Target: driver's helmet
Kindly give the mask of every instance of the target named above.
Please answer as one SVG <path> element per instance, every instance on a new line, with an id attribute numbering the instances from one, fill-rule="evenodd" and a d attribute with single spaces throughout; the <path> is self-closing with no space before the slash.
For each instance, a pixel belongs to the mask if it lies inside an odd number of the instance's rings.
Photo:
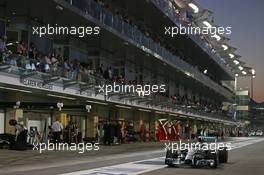
<path id="1" fill-rule="evenodd" d="M 200 137 L 198 137 L 198 142 L 201 143 L 205 142 L 204 138 Z"/>

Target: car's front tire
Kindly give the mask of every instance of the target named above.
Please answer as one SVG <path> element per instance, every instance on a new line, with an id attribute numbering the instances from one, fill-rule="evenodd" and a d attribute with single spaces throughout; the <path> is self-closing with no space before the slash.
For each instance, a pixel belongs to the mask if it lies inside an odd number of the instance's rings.
<path id="1" fill-rule="evenodd" d="M 217 168 L 219 163 L 219 154 L 218 156 L 216 152 L 214 155 L 214 162 L 212 166 L 210 163 L 209 167 L 210 165 L 210 168 Z"/>

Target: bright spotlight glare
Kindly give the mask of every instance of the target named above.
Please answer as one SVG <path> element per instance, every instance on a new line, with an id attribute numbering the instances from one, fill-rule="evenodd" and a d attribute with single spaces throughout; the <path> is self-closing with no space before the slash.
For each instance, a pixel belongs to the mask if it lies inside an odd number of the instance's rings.
<path id="1" fill-rule="evenodd" d="M 212 25 L 207 21 L 203 21 L 203 24 L 209 28 L 212 28 Z"/>
<path id="2" fill-rule="evenodd" d="M 220 41 L 221 39 L 221 37 L 219 35 L 215 34 L 214 35 L 210 37 L 215 38 L 216 38 L 217 41 Z"/>
<path id="3" fill-rule="evenodd" d="M 230 53 L 229 56 L 231 59 L 235 57 L 234 54 Z"/>
<path id="4" fill-rule="evenodd" d="M 242 70 L 245 69 L 241 66 L 237 67 L 240 69 L 238 70 Z"/>
<path id="5" fill-rule="evenodd" d="M 252 74 L 255 75 L 256 73 L 256 72 L 253 68 L 252 70 Z"/>
<path id="6" fill-rule="evenodd" d="M 233 61 L 237 66 L 239 63 L 239 61 L 235 60 Z"/>
<path id="7" fill-rule="evenodd" d="M 198 6 L 192 3 L 189 3 L 188 6 L 193 9 L 194 13 L 198 13 L 199 12 L 199 8 L 197 7 Z"/>
<path id="8" fill-rule="evenodd" d="M 224 51 L 228 49 L 228 46 L 224 45 L 222 45 L 222 47 Z"/>

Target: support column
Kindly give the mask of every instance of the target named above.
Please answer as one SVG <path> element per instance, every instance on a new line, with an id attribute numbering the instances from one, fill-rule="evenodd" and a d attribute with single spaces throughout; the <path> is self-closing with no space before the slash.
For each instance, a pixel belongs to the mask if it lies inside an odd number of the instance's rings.
<path id="1" fill-rule="evenodd" d="M 152 111 L 150 114 L 150 118 L 149 123 L 150 121 L 149 132 L 150 130 L 149 136 L 151 141 L 155 141 L 156 139 L 156 131 L 158 126 L 156 125 L 158 125 L 157 120 L 156 113 Z"/>
<path id="2" fill-rule="evenodd" d="M 7 109 L 6 112 L 6 118 L 5 123 L 6 129 L 5 127 L 5 132 L 9 134 L 15 134 L 15 130 L 14 127 L 9 125 L 9 121 L 12 119 L 19 121 L 17 122 L 22 122 L 26 125 L 27 124 L 24 118 L 23 117 L 23 109 Z"/>
<path id="3" fill-rule="evenodd" d="M 91 110 L 89 114 L 88 115 L 87 122 L 86 120 L 87 126 L 86 124 L 87 128 L 86 131 L 86 136 L 90 138 L 96 138 L 97 132 L 98 123 L 99 119 L 97 111 L 97 105 L 93 105 Z"/>

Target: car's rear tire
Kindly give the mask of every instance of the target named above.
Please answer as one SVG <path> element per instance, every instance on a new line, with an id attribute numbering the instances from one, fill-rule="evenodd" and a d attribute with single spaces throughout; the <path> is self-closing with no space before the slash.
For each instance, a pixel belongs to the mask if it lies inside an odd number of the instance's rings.
<path id="1" fill-rule="evenodd" d="M 224 150 L 219 150 L 219 162 L 222 163 L 227 163 L 228 161 L 228 152 L 226 148 L 222 149 Z"/>
<path id="2" fill-rule="evenodd" d="M 192 167 L 194 168 L 198 168 L 197 162 L 198 160 L 199 159 L 195 156 L 194 155 L 192 162 Z"/>
<path id="3" fill-rule="evenodd" d="M 172 163 L 171 162 L 171 161 L 166 160 L 168 159 L 174 159 L 178 158 L 178 153 L 176 152 L 171 151 L 173 150 L 167 150 L 166 155 L 165 164 L 169 167 L 177 167 Z"/>
<path id="4" fill-rule="evenodd" d="M 170 168 L 174 168 L 176 166 L 173 164 L 168 164 L 166 165 Z"/>
<path id="5" fill-rule="evenodd" d="M 173 154 L 171 150 L 167 150 L 166 154 L 166 158 L 172 158 L 173 156 Z"/>

